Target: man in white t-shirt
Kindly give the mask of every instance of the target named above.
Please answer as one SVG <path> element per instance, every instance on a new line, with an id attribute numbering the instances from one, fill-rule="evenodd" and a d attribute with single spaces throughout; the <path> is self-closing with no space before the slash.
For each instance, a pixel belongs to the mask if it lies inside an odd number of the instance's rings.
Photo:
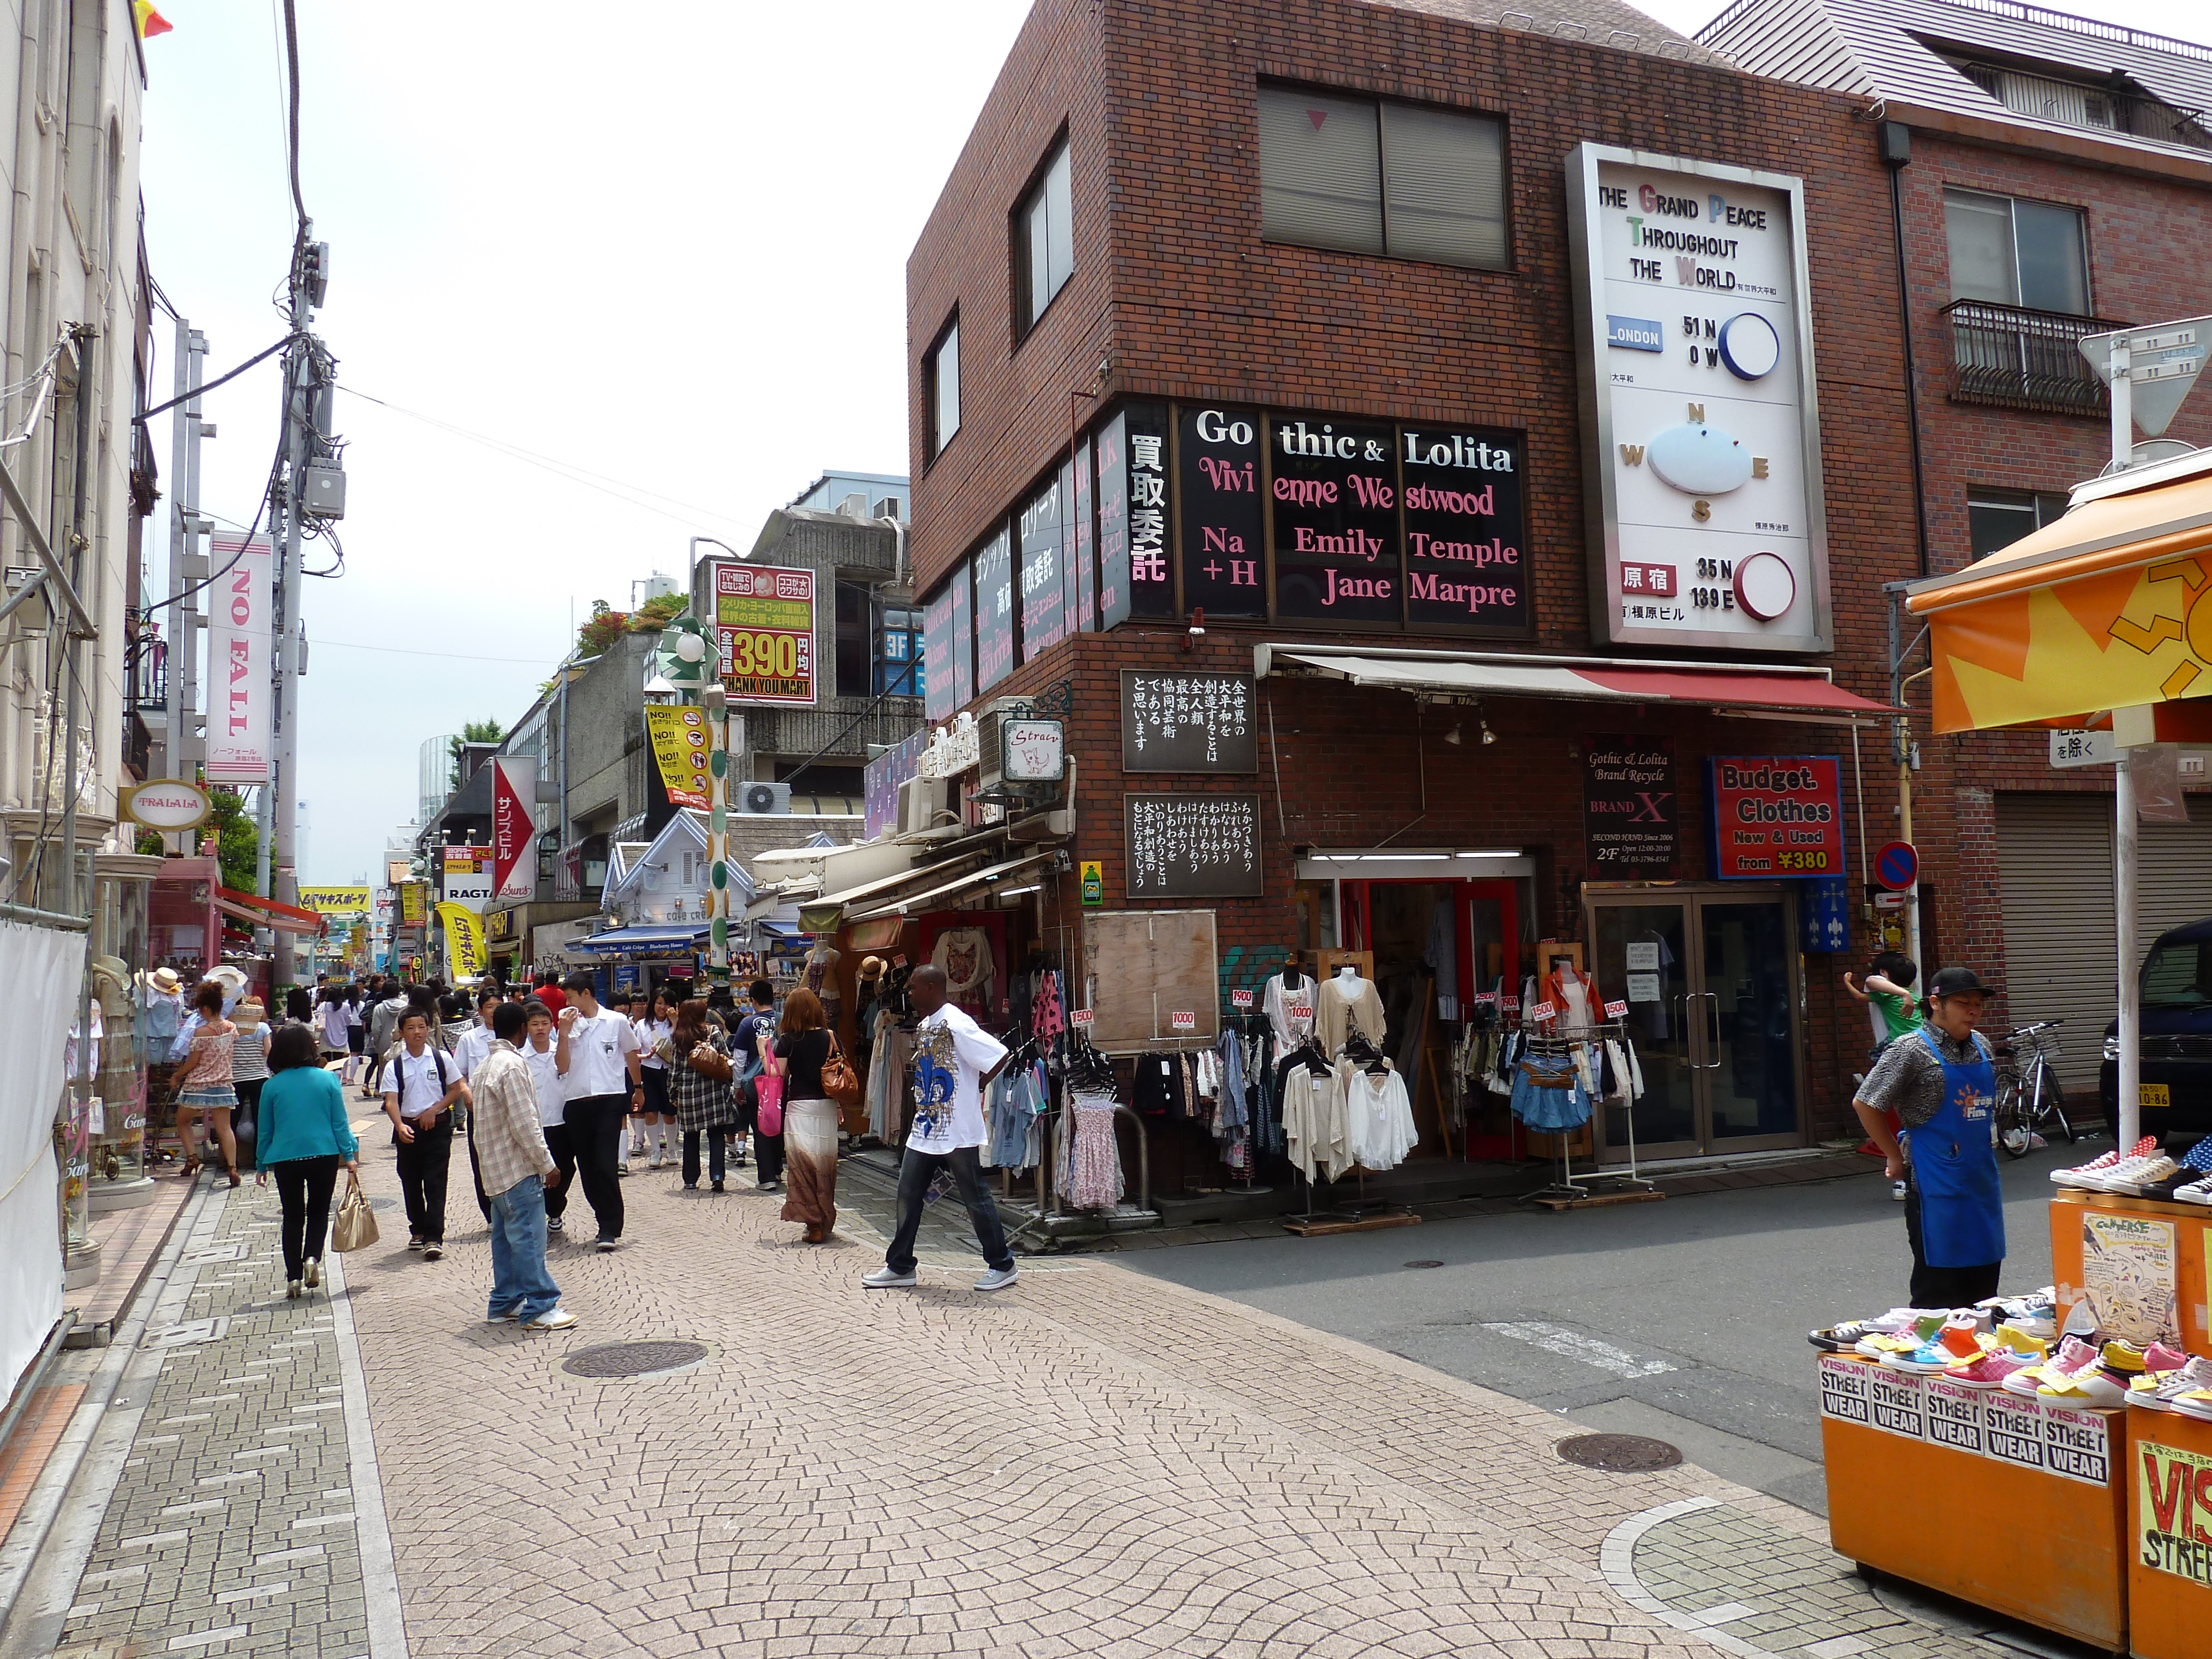
<path id="1" fill-rule="evenodd" d="M 644 1101 L 637 1034 L 630 1020 L 622 1012 L 600 1007 L 591 973 L 571 973 L 562 988 L 569 1000 L 557 1023 L 556 1058 L 565 1083 L 564 1130 L 580 1173 L 585 1194 L 599 1222 L 598 1249 L 609 1252 L 618 1247 L 623 1228 L 624 1209 L 617 1173 L 629 1110 Z"/>
<path id="2" fill-rule="evenodd" d="M 978 1152 L 988 1136 L 981 1106 L 981 1088 L 1006 1066 L 1009 1052 L 961 1009 L 947 1001 L 947 974 L 939 967 L 926 964 L 915 969 L 907 985 L 914 1006 L 921 1017 L 915 1033 L 913 1068 L 916 1107 L 900 1171 L 897 1229 L 882 1267 L 863 1278 L 870 1288 L 911 1287 L 917 1283 L 915 1248 L 927 1194 L 939 1171 L 949 1171 L 960 1192 L 989 1270 L 974 1285 L 979 1291 L 994 1291 L 1015 1284 L 1018 1273 L 994 1201 L 983 1182 Z"/>

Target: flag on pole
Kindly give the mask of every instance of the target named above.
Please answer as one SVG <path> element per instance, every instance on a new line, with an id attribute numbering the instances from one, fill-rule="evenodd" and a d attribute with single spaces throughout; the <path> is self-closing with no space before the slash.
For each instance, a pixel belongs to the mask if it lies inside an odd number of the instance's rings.
<path id="1" fill-rule="evenodd" d="M 155 8 L 151 0 L 133 0 L 132 9 L 135 22 L 141 40 L 147 40 L 173 31 L 173 26 Z"/>

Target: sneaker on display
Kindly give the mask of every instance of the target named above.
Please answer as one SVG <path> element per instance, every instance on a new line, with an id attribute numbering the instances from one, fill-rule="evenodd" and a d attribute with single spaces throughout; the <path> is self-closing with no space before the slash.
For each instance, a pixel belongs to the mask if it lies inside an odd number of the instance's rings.
<path id="1" fill-rule="evenodd" d="M 2002 1386 L 2008 1391 L 2033 1398 L 2045 1382 L 2062 1382 L 2076 1371 L 2095 1363 L 2099 1352 L 2094 1345 L 2076 1336 L 2065 1337 L 2057 1356 L 2039 1365 L 2032 1365 L 2005 1378 Z"/>
<path id="2" fill-rule="evenodd" d="M 2180 1158 L 2181 1166 L 2200 1176 L 2212 1174 L 2212 1135 L 2209 1135 L 2195 1142 Z"/>
<path id="3" fill-rule="evenodd" d="M 2147 1158 L 2156 1151 L 2156 1136 L 2145 1136 L 2124 1153 L 2116 1146 L 2085 1164 L 2070 1169 L 2050 1171 L 2050 1179 L 2057 1185 L 2096 1189 L 2101 1186 L 2102 1178 L 2126 1158 Z"/>
<path id="4" fill-rule="evenodd" d="M 2144 1353 L 2131 1345 L 2116 1340 L 2105 1344 L 2096 1364 L 2085 1366 L 2066 1377 L 2038 1386 L 2038 1397 L 2047 1401 L 2070 1407 L 2117 1406 L 2125 1403 L 2134 1381 L 2144 1373 Z"/>
<path id="5" fill-rule="evenodd" d="M 2172 1158 L 2163 1154 L 2156 1154 L 2146 1159 L 2124 1164 L 2104 1177 L 2103 1188 L 2107 1191 L 2142 1195 L 2172 1177 L 2179 1167 Z"/>
<path id="6" fill-rule="evenodd" d="M 2159 1411 L 2178 1410 L 2177 1401 L 2182 1396 L 2194 1391 L 2212 1389 L 2212 1360 L 2192 1356 L 2179 1367 L 2161 1376 L 2151 1371 L 2130 1388 L 2129 1402 L 2131 1406 Z"/>
<path id="7" fill-rule="evenodd" d="M 2178 1186 L 2169 1196 L 2174 1201 L 2208 1205 L 2212 1205 L 2212 1177 L 2206 1177 Z"/>
<path id="8" fill-rule="evenodd" d="M 1972 1361 L 1945 1368 L 1942 1374 L 1945 1378 L 1971 1388 L 1991 1389 L 1998 1388 L 2007 1377 L 2034 1363 L 2029 1356 L 2000 1346 Z"/>
<path id="9" fill-rule="evenodd" d="M 2029 1363 L 2039 1363 L 2048 1357 L 2051 1337 L 2039 1335 L 2012 1320 L 1998 1327 L 1993 1335 L 1994 1345 L 2020 1355 Z"/>
<path id="10" fill-rule="evenodd" d="M 2212 1421 L 2212 1379 L 2201 1385 L 2180 1389 L 2168 1395 L 2162 1391 L 2160 1397 L 2166 1400 L 2167 1407 L 2178 1413 Z"/>

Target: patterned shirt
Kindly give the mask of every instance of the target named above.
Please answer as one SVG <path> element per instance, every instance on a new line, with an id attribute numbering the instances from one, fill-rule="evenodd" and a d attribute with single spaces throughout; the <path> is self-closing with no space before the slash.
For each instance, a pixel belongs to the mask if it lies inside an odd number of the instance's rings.
<path id="1" fill-rule="evenodd" d="M 474 1100 L 471 1133 L 485 1194 L 495 1195 L 506 1193 L 532 1175 L 550 1176 L 556 1166 L 545 1142 L 539 1118 L 536 1083 L 531 1069 L 512 1043 L 496 1039 L 471 1080 Z"/>
<path id="2" fill-rule="evenodd" d="M 1879 1109 L 1894 1109 L 1906 1129 L 1925 1126 L 1941 1109 L 1944 1101 L 1945 1079 L 1943 1066 L 1917 1034 L 1896 1038 L 1885 1048 L 1857 1091 L 1856 1099 Z M 1945 1060 L 1955 1064 L 1971 1064 L 1985 1056 L 1978 1036 L 1971 1034 L 1966 1042 L 1955 1042 L 1930 1023 L 1918 1028 L 1939 1046 Z"/>
<path id="3" fill-rule="evenodd" d="M 718 1125 L 735 1124 L 736 1119 L 732 1081 L 711 1079 L 694 1070 L 687 1061 L 688 1050 L 678 1054 L 668 1070 L 670 1102 L 682 1130 L 696 1134 Z M 727 1055 L 727 1043 L 721 1035 L 709 1028 L 703 1040 L 719 1053 Z"/>

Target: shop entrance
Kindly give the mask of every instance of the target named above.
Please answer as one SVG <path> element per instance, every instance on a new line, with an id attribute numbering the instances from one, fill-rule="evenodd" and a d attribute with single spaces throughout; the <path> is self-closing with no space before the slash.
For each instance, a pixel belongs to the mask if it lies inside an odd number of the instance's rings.
<path id="1" fill-rule="evenodd" d="M 1748 885 L 1708 890 L 1592 890 L 1589 896 L 1594 971 L 1605 1000 L 1627 1003 L 1626 1030 L 1634 1042 L 1645 1091 L 1632 1108 L 1638 1158 L 1691 1156 L 1787 1147 L 1803 1144 L 1796 921 L 1793 897 L 1780 886 Z M 1611 1103 L 1597 1115 L 1600 1158 L 1624 1161 L 1628 1152 L 1627 1109 Z"/>

